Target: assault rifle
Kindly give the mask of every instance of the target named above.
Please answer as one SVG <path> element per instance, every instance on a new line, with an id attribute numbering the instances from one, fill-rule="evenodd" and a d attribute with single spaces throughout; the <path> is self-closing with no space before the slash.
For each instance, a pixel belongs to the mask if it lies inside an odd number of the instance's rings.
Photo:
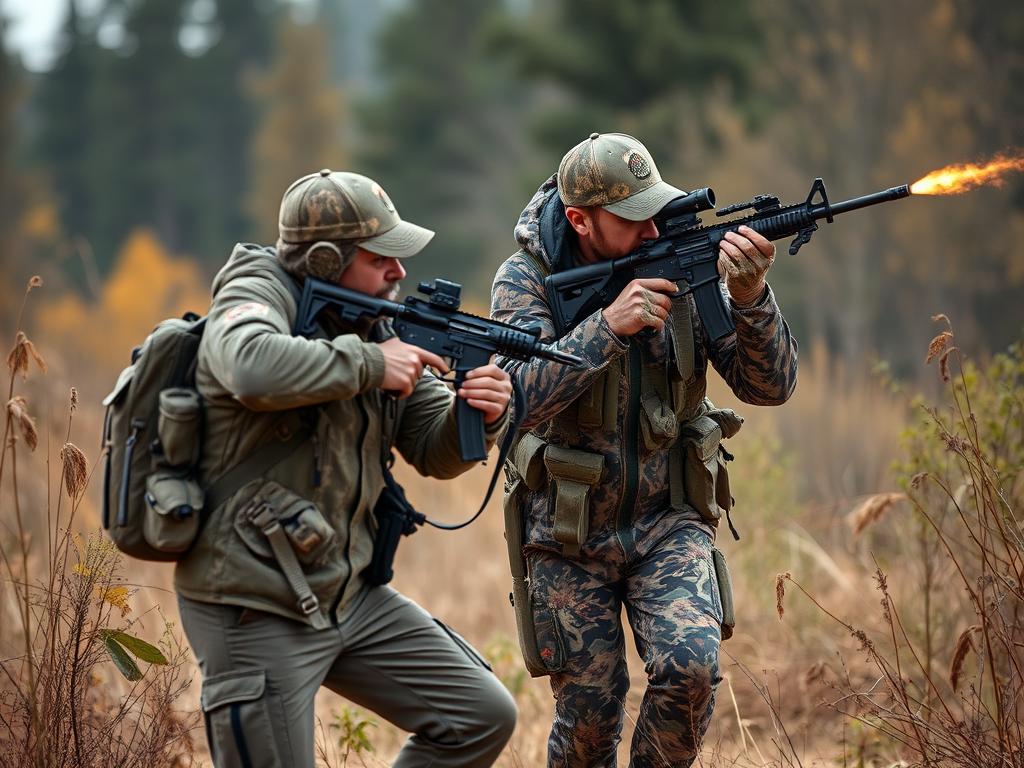
<path id="1" fill-rule="evenodd" d="M 734 324 L 720 288 L 717 267 L 719 244 L 727 232 L 745 224 L 772 241 L 796 235 L 788 250 L 793 256 L 817 229 L 817 220 L 824 219 L 831 224 L 835 215 L 910 196 L 909 185 L 903 185 L 834 204 L 829 203 L 822 179 L 817 177 L 805 202 L 783 207 L 778 197 L 760 194 L 747 202 L 731 205 L 716 212 L 717 217 L 752 209 L 749 215 L 702 227 L 698 213 L 715 207 L 715 194 L 709 186 L 671 200 L 654 218 L 660 235 L 624 257 L 570 269 L 550 275 L 544 281 L 559 339 L 596 310 L 609 306 L 631 280 L 639 278 L 662 278 L 686 284 L 673 298 L 693 293 L 699 315 L 710 338 L 716 340 L 734 331 Z"/>
<path id="2" fill-rule="evenodd" d="M 537 357 L 576 367 L 583 366 L 583 360 L 539 342 L 540 328 L 521 328 L 459 311 L 461 285 L 441 279 L 419 285 L 418 291 L 429 297 L 428 301 L 409 295 L 400 304 L 311 278 L 306 278 L 293 333 L 309 337 L 316 331 L 316 316 L 330 306 L 344 323 L 355 325 L 364 319 L 393 318 L 395 332 L 401 340 L 450 360 L 455 373 L 454 383 L 456 390 L 461 387 L 469 371 L 486 364 L 494 354 L 525 361 Z M 458 397 L 456 410 L 462 461 L 478 461 L 486 458 L 483 413 Z"/>

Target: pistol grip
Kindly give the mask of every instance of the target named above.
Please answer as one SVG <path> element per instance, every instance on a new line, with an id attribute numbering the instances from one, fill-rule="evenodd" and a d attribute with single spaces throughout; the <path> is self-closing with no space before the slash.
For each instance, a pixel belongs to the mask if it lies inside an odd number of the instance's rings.
<path id="1" fill-rule="evenodd" d="M 456 409 L 456 418 L 458 430 L 461 457 L 464 462 L 485 460 L 487 454 L 484 434 L 485 430 L 483 419 L 483 412 L 473 407 L 464 399 L 456 395 L 457 400 Z M 460 381 L 456 386 L 457 391 L 459 387 Z"/>

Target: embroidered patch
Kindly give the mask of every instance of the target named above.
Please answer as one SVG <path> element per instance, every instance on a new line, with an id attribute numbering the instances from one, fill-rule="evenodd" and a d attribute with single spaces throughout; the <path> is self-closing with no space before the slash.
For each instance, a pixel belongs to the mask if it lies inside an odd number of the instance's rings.
<path id="1" fill-rule="evenodd" d="M 256 302 L 249 302 L 232 308 L 225 313 L 225 322 L 232 324 L 246 318 L 255 317 L 266 317 L 270 311 L 267 305 Z"/>
<path id="2" fill-rule="evenodd" d="M 639 179 L 645 179 L 651 175 L 651 166 L 641 154 L 635 151 L 631 151 L 627 159 L 627 163 L 630 171 Z"/>
<path id="3" fill-rule="evenodd" d="M 380 199 L 388 211 L 394 213 L 396 210 L 390 198 L 384 190 L 376 183 L 374 183 L 371 188 L 373 193 Z"/>

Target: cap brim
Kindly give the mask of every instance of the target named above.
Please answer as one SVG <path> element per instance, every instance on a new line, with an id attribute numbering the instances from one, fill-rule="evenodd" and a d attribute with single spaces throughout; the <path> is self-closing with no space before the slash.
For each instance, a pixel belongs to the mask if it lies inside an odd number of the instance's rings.
<path id="1" fill-rule="evenodd" d="M 430 230 L 400 219 L 397 225 L 386 232 L 359 242 L 359 246 L 364 249 L 380 255 L 398 258 L 410 257 L 420 252 L 430 241 L 434 236 L 434 232 Z"/>
<path id="2" fill-rule="evenodd" d="M 687 193 L 663 181 L 659 181 L 650 187 L 623 200 L 602 206 L 604 209 L 622 218 L 633 221 L 641 221 L 651 218 L 656 214 L 670 201 Z"/>

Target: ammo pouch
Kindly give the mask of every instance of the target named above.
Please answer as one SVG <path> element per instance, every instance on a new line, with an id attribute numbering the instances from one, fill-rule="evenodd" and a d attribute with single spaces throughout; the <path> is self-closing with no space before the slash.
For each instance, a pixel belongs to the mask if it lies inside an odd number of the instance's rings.
<path id="1" fill-rule="evenodd" d="M 733 458 L 721 445 L 723 438 L 735 436 L 742 424 L 742 419 L 729 409 L 712 409 L 684 424 L 680 441 L 682 451 L 683 483 L 686 502 L 696 510 L 704 521 L 715 525 L 724 512 L 727 516 L 733 504 L 726 462 Z"/>
<path id="2" fill-rule="evenodd" d="M 159 392 L 158 445 L 154 447 L 155 467 L 147 477 L 145 495 L 146 506 L 143 521 L 143 535 L 148 545 L 161 553 L 182 553 L 188 550 L 198 534 L 201 514 L 204 506 L 204 493 L 197 478 L 201 444 L 202 404 L 198 392 L 190 388 L 169 388 Z"/>
<path id="3" fill-rule="evenodd" d="M 562 546 L 563 555 L 578 556 L 580 548 L 586 541 L 589 531 L 589 496 L 591 488 L 597 484 L 602 474 L 604 459 L 602 455 L 580 450 L 550 445 L 545 446 L 543 457 L 544 465 L 551 480 L 554 507 L 553 536 Z"/>
<path id="4" fill-rule="evenodd" d="M 393 577 L 393 563 L 401 536 L 413 534 L 426 520 L 426 516 L 416 511 L 406 498 L 403 489 L 394 479 L 389 469 L 384 468 L 385 485 L 373 510 L 373 516 L 378 525 L 371 562 L 363 572 L 364 579 L 371 585 L 378 586 L 389 583 Z"/>

